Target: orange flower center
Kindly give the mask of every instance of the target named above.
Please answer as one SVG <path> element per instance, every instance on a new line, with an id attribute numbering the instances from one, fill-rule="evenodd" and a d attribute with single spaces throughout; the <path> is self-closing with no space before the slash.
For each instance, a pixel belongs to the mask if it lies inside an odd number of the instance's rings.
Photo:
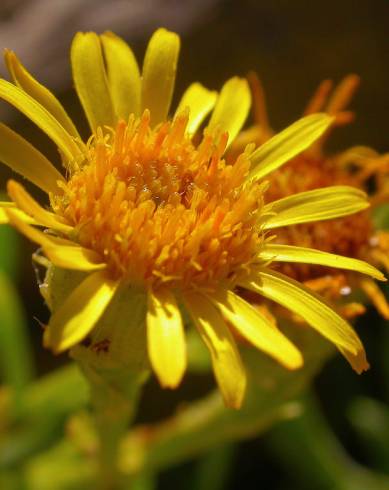
<path id="1" fill-rule="evenodd" d="M 302 224 L 280 229 L 277 233 L 277 243 L 304 246 L 364 260 L 368 258 L 370 245 L 369 240 L 373 233 L 373 227 L 370 211 L 368 210 L 341 218 L 322 222 Z M 269 190 L 265 196 L 272 201 L 296 193 L 333 185 L 348 185 L 360 187 L 360 183 L 353 177 L 352 173 L 341 168 L 329 160 L 323 161 L 323 158 L 314 158 L 304 153 L 271 176 Z M 305 264 L 293 264 L 281 263 L 276 266 L 289 275 L 300 281 L 305 281 L 319 277 L 334 270 L 326 270 L 322 267 Z"/>
<path id="2" fill-rule="evenodd" d="M 56 199 L 55 210 L 75 225 L 76 240 L 82 245 L 100 253 L 115 276 L 122 276 L 130 282 L 144 286 L 169 281 L 181 286 L 212 286 L 224 280 L 231 281 L 254 261 L 263 239 L 256 225 L 263 201 L 263 189 L 256 184 L 243 186 L 249 167 L 248 155 L 242 152 L 233 165 L 226 164 L 222 157 L 227 143 L 227 133 L 220 136 L 205 134 L 199 145 L 195 146 L 186 132 L 188 118 L 186 112 L 154 129 L 150 128 L 150 114 L 146 111 L 139 120 L 130 119 L 129 123 L 119 122 L 115 130 L 104 136 L 101 130 L 89 140 L 85 163 L 72 173 L 64 189 L 64 196 Z"/>

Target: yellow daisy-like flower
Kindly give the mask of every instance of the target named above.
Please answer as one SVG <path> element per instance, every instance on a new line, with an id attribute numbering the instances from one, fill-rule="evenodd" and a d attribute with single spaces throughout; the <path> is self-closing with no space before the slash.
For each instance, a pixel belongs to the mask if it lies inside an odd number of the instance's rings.
<path id="1" fill-rule="evenodd" d="M 2 217 L 39 245 L 54 267 L 88 272 L 87 276 L 52 314 L 44 335 L 45 345 L 58 352 L 71 348 L 91 334 L 119 289 L 132 287 L 144 292 L 149 299 L 145 319 L 150 364 L 164 387 L 177 387 L 186 369 L 186 345 L 181 309 L 190 315 L 211 354 L 215 375 L 227 406 L 240 407 L 245 392 L 246 376 L 234 338 L 233 331 L 289 369 L 299 368 L 303 362 L 301 353 L 272 322 L 238 295 L 237 287 L 254 291 L 302 315 L 311 326 L 336 345 L 358 371 L 368 368 L 363 347 L 352 327 L 316 295 L 295 281 L 270 268 L 269 232 L 286 225 L 334 218 L 365 209 L 368 204 L 362 191 L 347 186 L 329 187 L 302 193 L 264 205 L 263 198 L 266 186 L 258 181 L 307 147 L 324 132 L 332 118 L 323 114 L 314 114 L 300 120 L 257 149 L 251 144 L 229 165 L 222 156 L 242 127 L 250 107 L 250 91 L 245 79 L 231 78 L 218 95 L 195 83 L 186 90 L 173 117 L 169 118 L 179 47 L 179 36 L 160 28 L 151 38 L 145 56 L 141 75 L 131 50 L 124 41 L 109 32 L 100 36 L 93 33 L 76 34 L 71 50 L 74 83 L 91 128 L 91 136 L 85 144 L 58 100 L 29 74 L 12 52 L 6 52 L 6 62 L 15 84 L 0 80 L 0 97 L 12 104 L 38 125 L 58 146 L 66 172 L 65 177 L 37 150 L 9 128 L 1 126 L 0 159 L 49 194 L 51 210 L 44 209 L 17 182 L 9 181 L 8 190 L 14 204 L 2 203 Z M 356 270 L 382 280 L 382 274 L 371 265 L 358 260 L 306 250 L 300 255 L 317 263 Z M 210 113 L 210 118 L 200 138 L 199 128 Z"/>
<path id="2" fill-rule="evenodd" d="M 278 270 L 302 282 L 333 300 L 342 300 L 340 309 L 344 315 L 351 317 L 364 312 L 364 306 L 358 303 L 344 303 L 351 291 L 362 290 L 385 318 L 389 318 L 389 306 L 383 294 L 376 283 L 372 279 L 361 277 L 352 271 L 340 272 L 332 268 L 317 267 L 313 264 L 301 264 L 298 256 L 295 261 L 290 255 L 293 251 L 290 246 L 298 245 L 368 261 L 389 271 L 389 235 L 387 231 L 377 229 L 373 221 L 373 206 L 389 201 L 387 179 L 389 167 L 389 155 L 380 155 L 368 147 L 355 147 L 330 155 L 322 148 L 330 133 L 328 129 L 325 134 L 308 149 L 298 155 L 285 166 L 279 169 L 269 177 L 269 189 L 265 197 L 271 201 L 297 193 L 332 185 L 351 185 L 369 193 L 370 208 L 359 213 L 322 223 L 300 224 L 278 230 L 273 252 L 279 259 Z M 332 83 L 329 79 L 324 81 L 319 85 L 303 114 L 308 115 L 321 110 L 334 118 L 330 129 L 350 123 L 355 116 L 347 107 L 359 83 L 359 78 L 355 75 L 347 75 L 335 88 L 331 94 Z M 237 138 L 231 151 L 236 152 L 248 138 L 261 145 L 272 137 L 273 132 L 270 126 L 266 108 L 264 92 L 259 79 L 255 73 L 251 73 L 249 77 L 254 101 L 254 125 Z M 282 256 L 287 261 L 282 263 Z"/>

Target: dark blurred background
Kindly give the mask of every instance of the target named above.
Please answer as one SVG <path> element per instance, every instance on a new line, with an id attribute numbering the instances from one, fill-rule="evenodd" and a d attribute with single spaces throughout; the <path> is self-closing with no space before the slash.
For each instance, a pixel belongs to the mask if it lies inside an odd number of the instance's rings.
<path id="1" fill-rule="evenodd" d="M 175 96 L 177 100 L 187 85 L 196 79 L 211 88 L 218 89 L 227 78 L 236 74 L 244 76 L 252 68 L 258 72 L 264 84 L 271 123 L 275 129 L 281 129 L 299 117 L 320 80 L 331 78 L 337 81 L 350 72 L 361 76 L 361 86 L 350 107 L 357 112 L 357 120 L 351 125 L 337 130 L 328 145 L 332 151 L 362 144 L 383 152 L 389 151 L 389 49 L 388 34 L 389 0 L 356 1 L 348 0 L 307 1 L 203 0 L 27 0 L 1 0 L 0 5 L 0 47 L 14 49 L 28 69 L 42 82 L 57 94 L 86 136 L 86 123 L 73 91 L 68 54 L 72 36 L 79 30 L 114 31 L 130 43 L 141 63 L 148 38 L 157 27 L 163 26 L 180 33 L 182 44 Z M 356 460 L 369 466 L 369 452 L 356 441 L 347 416 L 350 400 L 359 395 L 372 396 L 384 402 L 388 401 L 389 372 L 385 352 L 389 351 L 388 325 L 372 311 L 359 322 L 359 331 L 366 344 L 372 368 L 368 374 L 357 377 L 343 360 L 337 358 L 328 365 L 316 382 L 316 391 L 325 414 L 341 442 Z M 298 476 L 273 455 L 271 439 L 266 438 L 245 443 L 235 450 L 228 489 L 238 488 L 253 489 L 261 488 L 290 489 L 305 488 Z M 38 321 L 46 322 L 48 313 L 39 294 L 30 260 L 35 247 L 20 237 L 18 244 L 26 250 L 21 255 L 24 261 L 20 266 L 18 287 L 23 298 L 40 369 L 43 374 L 66 360 L 66 356 L 55 358 L 41 348 L 41 330 Z M 156 383 L 150 382 L 143 405 L 142 419 L 157 419 L 169 411 L 177 399 L 205 392 L 210 384 L 194 378 L 190 386 L 184 386 L 178 394 L 165 394 L 163 406 L 147 402 L 160 395 Z M 6 103 L 0 102 L 0 118 L 21 133 L 54 161 L 58 161 L 55 149 L 42 133 Z M 178 482 L 174 488 L 185 488 L 186 468 L 165 473 L 162 477 L 163 488 Z M 13 174 L 1 165 L 0 170 L 0 188 L 4 191 L 6 181 Z M 307 488 L 316 490 L 315 483 L 307 482 Z M 36 196 L 41 197 L 38 192 L 27 185 Z M 0 73 L 8 78 L 2 66 Z"/>

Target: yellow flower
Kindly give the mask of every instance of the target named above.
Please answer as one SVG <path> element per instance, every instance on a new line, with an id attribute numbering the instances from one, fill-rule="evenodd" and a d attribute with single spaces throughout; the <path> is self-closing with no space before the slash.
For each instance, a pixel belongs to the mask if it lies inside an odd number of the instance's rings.
<path id="1" fill-rule="evenodd" d="M 344 304 L 348 295 L 355 290 L 362 290 L 370 299 L 384 317 L 389 319 L 389 306 L 382 292 L 372 279 L 363 278 L 351 271 L 340 272 L 330 268 L 324 268 L 309 264 L 296 264 L 287 253 L 285 258 L 288 262 L 282 263 L 282 255 L 290 249 L 286 245 L 298 245 L 365 260 L 389 271 L 389 233 L 376 227 L 373 220 L 372 207 L 389 201 L 387 180 L 389 165 L 389 155 L 379 155 L 374 151 L 366 147 L 354 147 L 333 155 L 328 155 L 322 147 L 330 133 L 328 129 L 327 132 L 308 149 L 298 155 L 284 167 L 279 169 L 269 177 L 269 189 L 265 197 L 271 201 L 301 192 L 332 185 L 351 185 L 371 194 L 369 199 L 372 206 L 362 212 L 338 219 L 319 223 L 302 224 L 278 230 L 274 253 L 278 250 L 280 263 L 277 269 L 332 299 L 340 300 L 342 314 L 351 317 L 365 312 L 362 304 L 352 302 Z M 330 129 L 350 123 L 354 118 L 354 113 L 346 109 L 360 81 L 356 75 L 347 75 L 331 93 L 332 83 L 329 79 L 321 83 L 305 109 L 304 114 L 308 115 L 318 111 L 323 111 L 334 118 Z M 261 144 L 270 139 L 273 133 L 269 123 L 263 90 L 260 81 L 254 72 L 249 75 L 254 101 L 254 125 L 236 139 L 231 150 L 234 154 L 247 138 Z"/>
<path id="2" fill-rule="evenodd" d="M 58 100 L 29 74 L 12 52 L 6 52 L 6 62 L 15 84 L 0 80 L 0 96 L 20 110 L 43 130 L 59 148 L 65 170 L 65 177 L 37 150 L 9 128 L 1 126 L 0 159 L 49 194 L 51 210 L 44 209 L 16 182 L 10 181 L 7 188 L 14 203 L 2 203 L 2 217 L 39 245 L 54 267 L 87 272 L 87 276 L 52 314 L 44 335 L 45 345 L 58 352 L 71 348 L 91 334 L 118 291 L 132 287 L 148 296 L 148 305 L 145 317 L 150 364 L 163 386 L 173 388 L 179 384 L 186 369 L 186 346 L 182 310 L 189 314 L 210 352 L 217 381 L 227 406 L 240 407 L 245 392 L 246 376 L 234 338 L 233 331 L 290 369 L 299 368 L 303 362 L 301 353 L 268 319 L 239 296 L 237 287 L 254 291 L 302 315 L 311 326 L 336 345 L 359 372 L 368 367 L 361 341 L 350 326 L 315 294 L 295 281 L 271 269 L 272 253 L 269 232 L 282 226 L 343 216 L 367 208 L 365 193 L 347 186 L 329 187 L 292 196 L 264 205 L 263 200 L 266 185 L 258 181 L 306 148 L 326 130 L 332 119 L 324 114 L 310 115 L 294 124 L 257 149 L 251 144 L 229 165 L 222 157 L 242 127 L 250 107 L 250 92 L 246 80 L 232 77 L 218 95 L 195 83 L 186 90 L 173 116 L 169 118 L 179 46 L 178 35 L 159 28 L 151 38 L 145 56 L 141 75 L 132 52 L 124 41 L 112 34 L 77 33 L 72 45 L 71 58 L 75 86 L 91 128 L 91 136 L 85 144 Z M 382 280 L 382 274 L 373 267 L 361 261 L 308 250 L 295 250 L 294 258 L 356 270 Z M 199 128 L 210 113 L 209 121 L 201 134 Z"/>

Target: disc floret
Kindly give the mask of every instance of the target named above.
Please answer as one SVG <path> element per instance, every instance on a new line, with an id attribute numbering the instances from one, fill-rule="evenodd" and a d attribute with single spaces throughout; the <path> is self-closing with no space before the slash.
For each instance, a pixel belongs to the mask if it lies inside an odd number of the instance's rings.
<path id="1" fill-rule="evenodd" d="M 216 281 L 231 280 L 254 260 L 263 239 L 256 225 L 262 204 L 263 186 L 253 184 L 243 187 L 250 165 L 247 153 L 242 153 L 233 165 L 227 165 L 222 157 L 227 144 L 228 134 L 207 133 L 197 147 L 186 132 L 188 117 L 186 112 L 181 113 L 172 121 L 165 122 L 152 130 L 150 126 L 150 113 L 146 110 L 140 119 L 131 118 L 128 123 L 121 120 L 115 129 L 104 134 L 101 129 L 90 139 L 85 162 L 73 172 L 64 188 L 64 195 L 56 200 L 56 211 L 74 225 L 78 242 L 83 246 L 94 250 L 104 257 L 114 275 L 123 277 L 133 284 L 152 286 L 166 281 L 188 287 L 193 285 L 210 287 Z"/>

